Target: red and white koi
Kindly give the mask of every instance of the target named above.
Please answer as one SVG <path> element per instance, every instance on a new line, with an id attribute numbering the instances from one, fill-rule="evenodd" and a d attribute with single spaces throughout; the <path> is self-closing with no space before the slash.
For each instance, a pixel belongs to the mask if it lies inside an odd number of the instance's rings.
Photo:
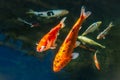
<path id="1" fill-rule="evenodd" d="M 59 34 L 59 30 L 65 26 L 64 22 L 66 19 L 66 17 L 64 17 L 60 22 L 58 25 L 53 28 L 45 35 L 44 35 L 37 45 L 36 50 L 37 52 L 41 52 L 45 51 L 49 49 L 55 49 L 57 45 L 55 42 L 56 42 L 58 34 Z"/>

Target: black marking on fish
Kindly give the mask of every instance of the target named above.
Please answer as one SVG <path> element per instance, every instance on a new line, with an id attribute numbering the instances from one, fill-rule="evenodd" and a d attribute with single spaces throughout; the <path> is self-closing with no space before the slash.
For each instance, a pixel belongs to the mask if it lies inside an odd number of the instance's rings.
<path id="1" fill-rule="evenodd" d="M 76 29 L 72 29 L 72 32 L 76 31 L 74 30 Z"/>
<path id="2" fill-rule="evenodd" d="M 59 63 L 59 60 L 57 60 L 56 63 Z"/>
<path id="3" fill-rule="evenodd" d="M 51 16 L 55 14 L 54 13 L 53 11 L 48 11 L 47 14 L 47 16 Z"/>
<path id="4" fill-rule="evenodd" d="M 65 50 L 62 51 L 65 52 Z"/>
<path id="5" fill-rule="evenodd" d="M 44 15 L 42 14 L 44 13 L 40 13 L 40 14 L 37 15 L 39 16 Z"/>

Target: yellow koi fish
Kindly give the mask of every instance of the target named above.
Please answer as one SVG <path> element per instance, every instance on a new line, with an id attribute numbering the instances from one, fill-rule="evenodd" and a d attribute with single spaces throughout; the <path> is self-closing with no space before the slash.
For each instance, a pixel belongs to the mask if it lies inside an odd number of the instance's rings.
<path id="1" fill-rule="evenodd" d="M 71 60 L 72 59 L 73 59 L 77 58 L 79 54 L 77 53 L 73 53 L 72 55 L 73 49 L 74 51 L 75 46 L 79 46 L 77 45 L 78 43 L 76 45 L 77 36 L 78 38 L 78 33 L 81 28 L 81 26 L 84 21 L 91 13 L 92 12 L 87 11 L 89 12 L 85 12 L 85 8 L 83 6 L 81 9 L 81 14 L 79 18 L 72 28 L 69 32 L 67 36 L 61 46 L 59 50 L 54 59 L 53 64 L 53 70 L 54 72 L 58 72 L 59 71 L 67 65 Z"/>
<path id="2" fill-rule="evenodd" d="M 104 48 L 106 47 L 97 42 L 87 37 L 83 36 L 78 36 L 78 38 L 81 42 L 82 41 L 83 44 L 87 43 L 88 44 L 98 46 L 102 48 Z"/>
<path id="3" fill-rule="evenodd" d="M 66 17 L 64 17 L 60 22 L 58 25 L 53 28 L 45 35 L 43 37 L 39 42 L 37 45 L 36 50 L 37 52 L 41 52 L 45 51 L 49 49 L 55 49 L 57 44 L 55 43 L 57 39 L 58 33 L 59 35 L 59 30 L 65 26 L 64 22 L 66 19 Z"/>

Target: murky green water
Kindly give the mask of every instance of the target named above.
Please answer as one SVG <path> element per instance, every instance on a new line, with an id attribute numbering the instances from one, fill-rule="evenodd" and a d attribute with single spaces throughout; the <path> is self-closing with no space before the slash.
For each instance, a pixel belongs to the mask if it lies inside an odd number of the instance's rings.
<path id="1" fill-rule="evenodd" d="M 41 80 L 66 80 L 64 79 L 71 80 L 119 80 L 120 78 L 119 76 L 120 72 L 120 58 L 119 60 L 120 54 L 119 55 L 120 49 L 120 16 L 120 8 L 119 10 L 120 4 L 119 6 L 120 1 L 118 0 L 103 0 L 99 1 L 95 0 L 55 0 L 57 1 L 49 0 L 0 0 L 0 44 L 6 46 L 8 46 L 0 49 L 0 78 L 3 80 L 34 80 L 32 79 Z M 52 62 L 55 55 L 60 46 L 67 35 L 67 34 L 75 22 L 78 18 L 80 14 L 80 10 L 82 5 L 83 5 L 87 8 L 85 9 L 91 11 L 92 13 L 88 19 L 83 23 L 82 28 L 79 33 L 80 36 L 85 30 L 88 26 L 94 22 L 101 20 L 102 24 L 99 30 L 89 34 L 87 36 L 106 46 L 105 50 L 98 47 L 94 47 L 100 50 L 100 53 L 98 53 L 98 58 L 100 63 L 101 69 L 100 71 L 97 70 L 94 64 L 93 59 L 94 52 L 89 51 L 83 49 L 79 47 L 75 49 L 75 52 L 79 52 L 80 54 L 79 58 L 76 59 L 71 61 L 61 72 L 55 73 L 52 70 Z M 62 17 L 58 18 L 47 19 L 43 18 L 39 18 L 34 16 L 30 16 L 25 13 L 30 9 L 32 9 L 37 11 L 41 11 L 53 9 L 66 9 L 70 12 L 67 16 L 67 20 L 65 21 L 66 27 L 60 31 L 60 34 L 57 41 L 58 45 L 56 50 L 49 50 L 40 54 L 35 51 L 36 44 L 42 36 L 48 32 L 51 28 L 58 24 Z M 96 40 L 96 36 L 97 36 L 99 32 L 103 31 L 111 21 L 112 21 L 114 25 L 112 29 L 110 31 L 105 40 Z M 27 25 L 18 21 L 17 20 L 18 16 L 32 23 L 38 23 L 41 25 L 40 26 L 32 28 L 31 28 Z M 5 52 L 4 53 L 4 49 L 9 50 Z M 19 69 L 13 69 L 17 67 Z M 30 77 L 28 76 L 34 76 L 32 77 L 28 78 Z M 27 75 L 25 74 L 30 74 L 31 75 Z M 22 75 L 21 79 L 20 75 Z M 8 78 L 4 77 L 8 76 Z M 17 56 L 17 58 L 14 57 Z M 13 51 L 15 50 L 16 52 Z M 29 64 L 26 63 L 28 62 Z M 47 77 L 49 78 L 44 78 Z"/>

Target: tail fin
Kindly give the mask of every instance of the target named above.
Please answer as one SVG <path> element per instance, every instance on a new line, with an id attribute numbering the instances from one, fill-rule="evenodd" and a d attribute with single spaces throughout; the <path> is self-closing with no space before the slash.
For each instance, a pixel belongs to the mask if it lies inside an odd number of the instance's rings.
<path id="1" fill-rule="evenodd" d="M 17 20 L 23 22 L 23 18 L 22 20 L 19 16 L 17 19 Z"/>
<path id="2" fill-rule="evenodd" d="M 91 13 L 90 11 L 85 12 L 85 7 L 83 6 L 82 5 L 80 17 L 84 19 L 85 19 L 92 14 Z"/>
<path id="3" fill-rule="evenodd" d="M 110 22 L 109 27 L 113 27 L 114 26 L 112 22 Z"/>
<path id="4" fill-rule="evenodd" d="M 66 27 L 65 26 L 64 20 L 65 21 L 67 17 L 64 17 L 60 22 L 62 25 L 61 29 L 62 28 Z"/>
<path id="5" fill-rule="evenodd" d="M 33 14 L 34 12 L 35 11 L 31 9 L 27 12 L 25 13 L 27 14 Z"/>
<path id="6" fill-rule="evenodd" d="M 99 46 L 102 48 L 106 48 L 106 47 L 100 44 Z"/>

